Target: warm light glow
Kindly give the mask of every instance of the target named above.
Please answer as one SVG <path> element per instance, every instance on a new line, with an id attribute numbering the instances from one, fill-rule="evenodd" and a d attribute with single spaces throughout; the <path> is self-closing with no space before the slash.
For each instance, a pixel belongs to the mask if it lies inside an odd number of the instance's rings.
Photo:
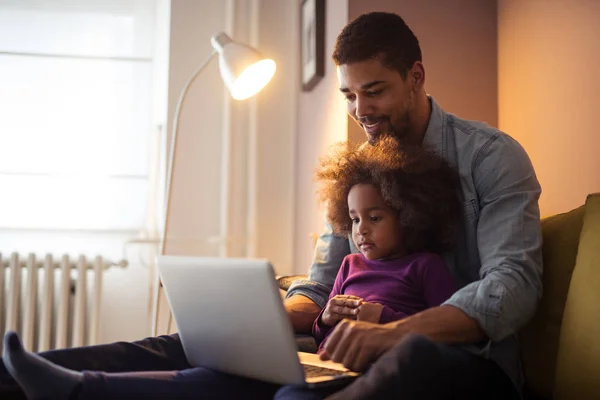
<path id="1" fill-rule="evenodd" d="M 251 97 L 260 91 L 271 79 L 275 72 L 276 66 L 275 62 L 270 59 L 265 59 L 251 65 L 242 72 L 232 86 L 231 93 L 233 98 L 237 100 L 242 100 Z"/>

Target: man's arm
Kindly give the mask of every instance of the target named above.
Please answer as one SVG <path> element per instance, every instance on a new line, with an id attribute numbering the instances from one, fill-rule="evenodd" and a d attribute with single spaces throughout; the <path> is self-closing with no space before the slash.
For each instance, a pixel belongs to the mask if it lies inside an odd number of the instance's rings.
<path id="1" fill-rule="evenodd" d="M 515 333 L 533 316 L 542 294 L 542 236 L 538 201 L 541 189 L 528 156 L 519 144 L 508 136 L 502 135 L 482 148 L 475 161 L 473 176 L 480 204 L 479 220 L 477 226 L 477 241 L 481 265 L 480 280 L 470 283 L 456 293 L 444 304 L 457 308 L 476 321 L 488 338 L 499 341 Z"/>
<path id="2" fill-rule="evenodd" d="M 408 332 L 422 334 L 440 342 L 451 343 L 466 343 L 480 341 L 487 338 L 499 341 L 516 332 L 533 316 L 542 293 L 542 258 L 541 253 L 542 239 L 538 200 L 541 190 L 528 156 L 519 144 L 508 136 L 502 135 L 482 148 L 476 159 L 473 175 L 480 203 L 480 213 L 477 228 L 477 241 L 481 264 L 480 279 L 460 289 L 439 307 L 435 307 L 393 324 L 400 336 Z"/>
<path id="3" fill-rule="evenodd" d="M 462 311 L 451 306 L 439 306 L 424 311 L 402 320 L 384 324 L 378 324 L 362 321 L 343 320 L 336 326 L 326 342 L 320 356 L 324 360 L 331 360 L 341 363 L 347 368 L 353 371 L 363 371 L 384 353 L 399 342 L 405 335 L 410 333 L 423 335 L 437 341 L 453 344 L 468 342 L 477 342 L 484 339 L 485 335 L 476 321 L 468 316 Z"/>
<path id="4" fill-rule="evenodd" d="M 296 333 L 311 333 L 312 325 L 321 310 L 326 304 L 344 257 L 350 253 L 348 238 L 334 235 L 331 226 L 326 223 L 324 230 L 319 237 L 316 244 L 312 264 L 309 270 L 308 280 L 297 280 L 288 289 L 284 303 L 286 310 Z"/>
<path id="5" fill-rule="evenodd" d="M 486 339 L 486 335 L 479 325 L 476 320 L 470 317 L 461 310 L 449 305 L 444 305 L 431 308 L 401 320 L 389 323 L 389 324 L 396 332 L 396 336 L 400 338 L 409 333 L 414 333 L 426 336 L 435 341 L 449 344 L 472 343 L 478 342 Z"/>

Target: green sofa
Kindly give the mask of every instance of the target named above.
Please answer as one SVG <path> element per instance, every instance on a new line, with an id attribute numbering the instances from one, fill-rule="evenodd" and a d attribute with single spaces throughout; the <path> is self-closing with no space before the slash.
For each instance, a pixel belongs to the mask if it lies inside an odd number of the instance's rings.
<path id="1" fill-rule="evenodd" d="M 528 397 L 532 399 L 576 400 L 600 399 L 600 193 L 588 196 L 585 205 L 566 213 L 542 219 L 544 270 L 543 280 L 544 294 L 536 314 L 520 334 L 524 372 L 526 376 Z"/>
<path id="2" fill-rule="evenodd" d="M 523 366 L 527 384 L 525 390 L 527 399 L 535 400 L 600 399 L 600 193 L 588 196 L 585 204 L 569 212 L 542 219 L 544 270 L 543 282 L 544 293 L 536 314 L 519 334 L 521 343 Z M 297 335 L 298 348 L 302 351 L 315 351 L 316 347 L 310 335 Z M 306 279 L 306 275 L 279 277 L 279 285 L 282 290 L 286 290 L 294 279 Z"/>

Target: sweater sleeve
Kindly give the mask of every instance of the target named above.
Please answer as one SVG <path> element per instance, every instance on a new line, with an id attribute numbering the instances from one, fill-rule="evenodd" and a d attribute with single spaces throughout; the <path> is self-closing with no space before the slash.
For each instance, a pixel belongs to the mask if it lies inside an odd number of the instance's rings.
<path id="1" fill-rule="evenodd" d="M 389 307 L 384 305 L 382 312 L 380 316 L 379 323 L 382 324 L 400 320 L 405 318 L 408 316 L 403 312 L 397 312 L 393 310 L 393 309 Z"/>
<path id="2" fill-rule="evenodd" d="M 318 316 L 315 320 L 313 324 L 313 328 L 312 332 L 316 342 L 318 346 L 329 333 L 333 328 L 322 323 L 322 315 L 327 305 L 329 300 L 328 300 L 326 305 L 322 308 Z M 349 271 L 348 255 L 343 260 L 340 268 L 338 272 L 331 292 L 329 296 L 329 299 L 339 294 L 342 294 L 342 285 L 347 276 Z"/>
<path id="3" fill-rule="evenodd" d="M 422 285 L 424 296 L 424 300 L 428 307 L 432 307 L 439 306 L 451 297 L 457 291 L 456 283 L 451 275 L 445 262 L 439 255 L 432 254 L 423 259 L 422 272 Z"/>

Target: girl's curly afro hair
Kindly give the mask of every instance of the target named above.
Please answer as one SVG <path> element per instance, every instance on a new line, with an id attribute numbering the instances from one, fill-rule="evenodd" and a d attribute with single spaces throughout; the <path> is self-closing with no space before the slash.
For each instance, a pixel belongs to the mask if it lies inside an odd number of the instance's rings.
<path id="1" fill-rule="evenodd" d="M 332 226 L 336 234 L 346 235 L 352 232 L 352 222 L 349 216 L 347 198 L 352 187 L 357 184 L 371 184 L 378 190 L 385 203 L 397 213 L 403 233 L 405 249 L 410 253 L 423 251 L 440 252 L 447 250 L 454 244 L 462 209 L 459 195 L 460 191 L 458 175 L 442 158 L 419 147 L 402 145 L 395 139 L 389 136 L 383 136 L 374 144 L 364 144 L 360 146 L 346 143 L 337 143 L 328 155 L 322 158 L 314 178 L 320 183 L 319 197 L 326 204 L 328 221 Z"/>

